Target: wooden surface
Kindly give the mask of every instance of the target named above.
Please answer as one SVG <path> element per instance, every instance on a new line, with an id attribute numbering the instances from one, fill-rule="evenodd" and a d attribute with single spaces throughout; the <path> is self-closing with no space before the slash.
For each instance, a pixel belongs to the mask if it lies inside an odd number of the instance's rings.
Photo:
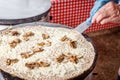
<path id="1" fill-rule="evenodd" d="M 92 80 L 117 80 L 118 74 L 118 70 L 120 66 L 120 27 L 115 27 L 117 28 L 111 28 L 113 29 L 99 31 L 90 33 L 88 33 L 89 37 L 92 38 L 92 39 L 94 42 L 96 46 L 98 51 L 98 56 L 99 54 L 97 64 L 93 72 Z"/>

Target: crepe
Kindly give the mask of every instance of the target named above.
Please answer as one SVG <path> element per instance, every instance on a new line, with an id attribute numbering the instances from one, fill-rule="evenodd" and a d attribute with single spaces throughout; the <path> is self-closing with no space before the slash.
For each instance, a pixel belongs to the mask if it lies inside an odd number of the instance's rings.
<path id="1" fill-rule="evenodd" d="M 0 69 L 10 74 L 12 74 L 20 78 L 27 80 L 66 80 L 79 76 L 89 69 L 93 63 L 94 62 L 95 54 L 94 49 L 91 43 L 86 40 L 79 32 L 73 30 L 62 28 L 54 28 L 42 26 L 27 26 L 25 27 L 17 28 L 0 32 Z"/>

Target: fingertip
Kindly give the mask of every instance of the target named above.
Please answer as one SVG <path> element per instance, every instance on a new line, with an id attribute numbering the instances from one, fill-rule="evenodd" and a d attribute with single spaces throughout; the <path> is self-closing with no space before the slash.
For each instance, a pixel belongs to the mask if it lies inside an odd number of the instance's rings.
<path id="1" fill-rule="evenodd" d="M 95 23 L 95 19 L 93 17 L 92 22 L 93 23 Z"/>
<path id="2" fill-rule="evenodd" d="M 95 23 L 97 18 L 97 15 L 99 14 L 95 14 L 92 19 L 92 23 Z"/>
<path id="3" fill-rule="evenodd" d="M 99 23 L 102 25 L 106 23 L 106 22 L 107 21 L 103 20 Z"/>
<path id="4" fill-rule="evenodd" d="M 100 22 L 101 25 L 105 24 L 103 23 L 105 22 Z"/>

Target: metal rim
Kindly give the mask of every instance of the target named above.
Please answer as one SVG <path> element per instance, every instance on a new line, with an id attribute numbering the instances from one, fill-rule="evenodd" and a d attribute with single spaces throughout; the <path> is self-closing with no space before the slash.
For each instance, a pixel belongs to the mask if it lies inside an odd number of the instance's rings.
<path id="1" fill-rule="evenodd" d="M 34 22 L 38 21 L 42 19 L 42 17 L 47 17 L 48 13 L 50 12 L 51 6 L 50 9 L 49 9 L 45 12 L 39 15 L 34 16 L 32 17 L 19 19 L 0 19 L 0 25 L 14 25 L 26 23 Z"/>

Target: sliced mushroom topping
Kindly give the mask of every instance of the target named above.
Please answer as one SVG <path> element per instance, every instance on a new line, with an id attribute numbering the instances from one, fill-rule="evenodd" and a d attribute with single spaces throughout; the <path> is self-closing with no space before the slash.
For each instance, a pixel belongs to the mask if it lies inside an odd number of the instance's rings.
<path id="1" fill-rule="evenodd" d="M 16 59 L 7 59 L 6 64 L 6 65 L 10 65 L 18 62 L 20 60 Z"/>
<path id="2" fill-rule="evenodd" d="M 37 44 L 37 45 L 42 47 L 46 45 L 47 47 L 51 46 L 51 42 L 49 41 L 45 42 L 47 43 L 43 42 Z"/>
<path id="3" fill-rule="evenodd" d="M 27 63 L 24 65 L 30 69 L 32 69 L 42 67 L 49 67 L 50 65 L 50 64 L 43 62 L 29 62 L 31 63 Z"/>
<path id="4" fill-rule="evenodd" d="M 17 44 L 18 43 L 13 42 L 9 43 L 9 44 L 11 48 L 15 48 Z"/>
<path id="5" fill-rule="evenodd" d="M 27 37 L 34 36 L 34 33 L 32 32 L 28 32 L 24 34 L 23 37 Z"/>
<path id="6" fill-rule="evenodd" d="M 46 34 L 42 34 L 42 36 L 43 40 L 48 39 L 50 36 Z"/>
<path id="7" fill-rule="evenodd" d="M 79 59 L 85 58 L 82 56 L 77 56 L 78 60 Z"/>
<path id="8" fill-rule="evenodd" d="M 77 56 L 73 55 L 69 55 L 65 56 L 71 61 L 69 62 L 72 62 L 76 64 L 77 64 L 78 58 L 77 60 Z"/>
<path id="9" fill-rule="evenodd" d="M 47 41 L 46 46 L 48 46 L 48 47 L 52 45 L 53 44 L 49 41 Z"/>
<path id="10" fill-rule="evenodd" d="M 78 42 L 74 41 L 71 41 L 70 39 L 69 43 L 70 47 L 75 48 L 73 49 L 77 48 L 77 44 L 76 43 Z"/>
<path id="11" fill-rule="evenodd" d="M 11 42 L 9 44 L 11 48 L 15 48 L 17 45 L 18 44 L 22 41 L 20 39 L 16 39 Z"/>
<path id="12" fill-rule="evenodd" d="M 23 40 L 28 41 L 30 39 L 27 37 L 23 37 Z"/>
<path id="13" fill-rule="evenodd" d="M 22 41 L 19 39 L 15 39 L 14 42 L 19 43 Z"/>
<path id="14" fill-rule="evenodd" d="M 61 41 L 66 41 L 70 39 L 65 35 L 65 36 L 61 38 Z"/>
<path id="15" fill-rule="evenodd" d="M 33 53 L 41 52 L 45 50 L 41 48 L 35 48 L 34 50 L 33 48 Z"/>
<path id="16" fill-rule="evenodd" d="M 30 62 L 32 63 L 27 63 L 24 65 L 30 69 L 34 69 L 35 67 L 39 67 L 39 64 L 35 62 Z"/>
<path id="17" fill-rule="evenodd" d="M 56 59 L 57 62 L 60 63 L 64 60 L 65 55 L 63 54 L 58 57 Z"/>
<path id="18" fill-rule="evenodd" d="M 33 53 L 29 52 L 24 52 L 20 54 L 22 58 L 25 58 L 26 59 L 32 56 L 33 55 L 35 55 Z"/>
<path id="19" fill-rule="evenodd" d="M 46 44 L 43 42 L 39 43 L 36 45 L 40 46 L 44 46 Z"/>
<path id="20" fill-rule="evenodd" d="M 19 36 L 21 34 L 17 31 L 11 31 L 11 35 L 14 36 Z"/>
<path id="21" fill-rule="evenodd" d="M 39 67 L 49 67 L 51 65 L 47 63 L 41 61 L 40 63 L 39 61 Z"/>
<path id="22" fill-rule="evenodd" d="M 35 48 L 35 50 L 34 48 L 32 52 L 28 51 L 30 52 L 24 52 L 20 54 L 22 58 L 26 59 L 30 57 L 39 52 L 41 52 L 45 49 L 39 48 Z"/>
<path id="23" fill-rule="evenodd" d="M 77 43 L 76 45 L 77 41 L 73 41 L 70 39 L 65 35 L 65 36 L 61 38 L 61 40 L 62 42 L 67 41 L 70 46 L 70 47 L 75 48 L 77 48 Z"/>

